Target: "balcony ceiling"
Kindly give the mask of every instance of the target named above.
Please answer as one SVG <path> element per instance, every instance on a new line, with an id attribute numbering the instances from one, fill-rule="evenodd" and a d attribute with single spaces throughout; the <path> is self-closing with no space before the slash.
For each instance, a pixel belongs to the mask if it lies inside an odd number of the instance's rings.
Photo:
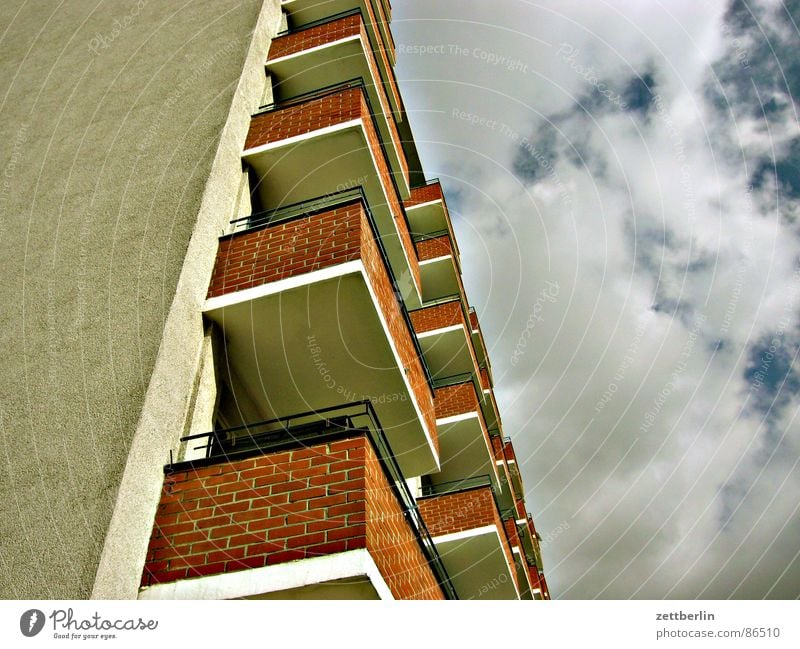
<path id="1" fill-rule="evenodd" d="M 443 378 L 465 373 L 471 373 L 475 371 L 475 362 L 470 351 L 466 330 L 461 324 L 418 334 L 419 343 L 433 378 Z"/>
<path id="2" fill-rule="evenodd" d="M 444 256 L 419 262 L 420 272 L 423 291 L 422 296 L 423 302 L 435 300 L 461 292 L 461 286 L 459 282 L 457 269 L 452 255 Z"/>
<path id="3" fill-rule="evenodd" d="M 473 530 L 440 536 L 433 539 L 460 599 L 480 599 L 497 600 L 518 599 L 517 593 L 512 574 L 513 567 L 509 565 L 496 525 L 491 525 Z"/>
<path id="4" fill-rule="evenodd" d="M 298 286 L 298 280 L 307 281 L 308 275 L 209 300 L 204 310 L 206 316 L 221 327 L 225 335 L 227 360 L 239 385 L 233 390 L 243 390 L 258 410 L 259 418 L 268 419 L 369 398 L 373 399 L 375 409 L 402 470 L 409 476 L 437 470 L 437 458 L 429 442 L 400 367 L 362 272 L 350 270 L 347 274 Z"/>
<path id="5" fill-rule="evenodd" d="M 406 210 L 413 233 L 419 235 L 440 232 L 448 229 L 448 222 L 445 213 L 443 200 L 437 198 L 436 202 L 424 203 L 414 206 L 407 206 Z"/>
<path id="6" fill-rule="evenodd" d="M 440 484 L 475 476 L 489 475 L 495 485 L 499 485 L 499 478 L 491 449 L 488 445 L 482 422 L 477 412 L 473 412 L 462 418 L 450 418 L 438 421 L 437 425 L 442 463 L 440 472 L 429 476 L 432 484 Z"/>

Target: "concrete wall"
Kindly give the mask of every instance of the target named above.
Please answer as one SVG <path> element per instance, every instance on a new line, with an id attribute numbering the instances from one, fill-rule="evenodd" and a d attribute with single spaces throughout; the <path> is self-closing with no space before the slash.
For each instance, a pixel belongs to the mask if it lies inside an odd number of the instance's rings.
<path id="1" fill-rule="evenodd" d="M 105 580 L 98 596 L 136 596 L 130 584 L 139 550 L 134 539 L 118 585 L 107 585 L 118 548 L 121 536 L 125 506 L 140 505 L 138 527 L 158 502 L 157 474 L 183 423 L 202 347 L 203 329 L 198 307 L 213 264 L 214 237 L 233 215 L 241 173 L 237 157 L 246 132 L 248 112 L 264 94 L 258 86 L 259 60 L 280 20 L 277 0 L 192 0 L 185 2 L 71 0 L 67 3 L 8 0 L 0 3 L 0 241 L 0 348 L 3 352 L 0 379 L 0 598 L 85 598 L 92 593 L 104 544 Z M 189 274 L 184 263 L 190 244 L 210 254 Z M 142 467 L 148 469 L 140 491 L 119 490 L 124 473 L 131 484 Z M 253 54 L 253 34 L 260 17 L 262 25 L 258 53 Z M 224 144 L 224 172 L 212 177 Z M 249 65 L 251 78 L 244 90 L 240 78 Z M 236 128 L 224 131 L 235 106 Z M 180 279 L 187 286 L 180 301 L 175 298 Z M 112 516 L 120 523 L 107 535 Z"/>

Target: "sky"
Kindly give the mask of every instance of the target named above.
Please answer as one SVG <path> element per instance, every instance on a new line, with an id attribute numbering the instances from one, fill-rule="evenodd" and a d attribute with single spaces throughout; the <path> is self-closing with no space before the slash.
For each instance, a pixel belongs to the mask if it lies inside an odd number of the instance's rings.
<path id="1" fill-rule="evenodd" d="M 461 250 L 466 290 L 487 338 L 505 434 L 511 436 L 522 465 L 527 504 L 541 536 L 546 576 L 555 599 L 798 598 L 800 590 L 800 365 L 796 362 L 800 346 L 800 126 L 800 0 L 590 0 L 495 0 L 488 2 L 405 0 L 392 3 L 398 78 L 427 176 L 441 178 Z"/>

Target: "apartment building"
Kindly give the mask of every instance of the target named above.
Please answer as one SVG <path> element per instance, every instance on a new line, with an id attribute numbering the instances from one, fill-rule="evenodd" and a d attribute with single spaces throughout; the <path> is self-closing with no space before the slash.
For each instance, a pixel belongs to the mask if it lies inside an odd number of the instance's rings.
<path id="1" fill-rule="evenodd" d="M 177 89 L 190 94 L 218 66 L 232 65 L 207 106 L 222 104 L 194 149 L 203 163 L 199 174 L 189 170 L 191 156 L 165 162 L 187 168 L 187 182 L 171 200 L 182 203 L 185 192 L 198 194 L 185 210 L 180 260 L 158 275 L 169 296 L 163 319 L 145 323 L 158 348 L 136 378 L 147 386 L 137 394 L 120 394 L 118 382 L 109 388 L 137 418 L 113 440 L 92 428 L 91 457 L 96 464 L 107 450 L 117 462 L 100 471 L 107 502 L 89 514 L 90 545 L 81 555 L 83 570 L 61 594 L 149 599 L 199 598 L 318 599 L 549 599 L 538 535 L 526 507 L 519 463 L 494 398 L 489 348 L 461 280 L 462 262 L 441 183 L 424 175 L 394 72 L 395 55 L 389 0 L 275 0 L 247 5 L 220 30 L 217 45 L 237 29 L 248 35 Z M 139 131 L 139 151 L 155 150 L 182 97 L 165 85 L 160 106 L 168 111 Z M 144 5 L 130 23 L 158 32 Z M 14 592 L 34 597 L 44 581 L 22 581 Z M 192 133 L 202 106 L 181 117 L 183 133 Z M 58 489 L 55 478 L 50 487 L 67 504 L 80 490 Z M 185 56 L 203 55 L 202 37 L 190 39 L 196 51 Z M 211 6 L 205 6 L 206 20 L 215 25 Z M 119 268 L 115 277 L 123 282 L 128 269 Z"/>

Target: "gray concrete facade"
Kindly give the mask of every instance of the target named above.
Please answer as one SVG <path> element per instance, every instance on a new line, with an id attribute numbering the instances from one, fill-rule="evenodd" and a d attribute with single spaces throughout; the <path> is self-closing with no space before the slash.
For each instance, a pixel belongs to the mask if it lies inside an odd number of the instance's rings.
<path id="1" fill-rule="evenodd" d="M 0 284 L 0 463 L 0 598 L 134 597 L 168 452 L 191 421 L 198 372 L 202 364 L 204 330 L 200 310 L 213 263 L 216 239 L 235 211 L 241 176 L 240 155 L 250 113 L 264 97 L 264 54 L 280 23 L 279 0 L 192 0 L 185 2 L 71 0 L 66 3 L 8 0 L 0 4 L 0 259 L 4 276 Z"/>

